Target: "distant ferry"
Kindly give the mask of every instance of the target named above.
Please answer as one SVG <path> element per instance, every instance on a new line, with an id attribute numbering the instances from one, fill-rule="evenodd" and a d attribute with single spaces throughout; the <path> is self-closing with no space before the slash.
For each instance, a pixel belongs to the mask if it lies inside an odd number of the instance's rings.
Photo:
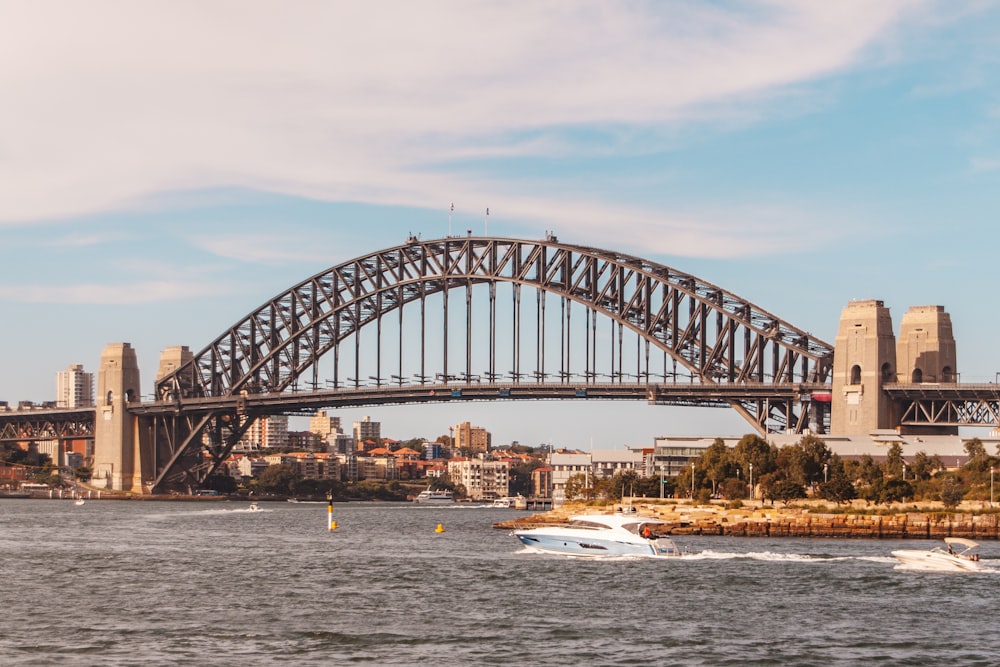
<path id="1" fill-rule="evenodd" d="M 455 501 L 453 492 L 446 490 L 434 490 L 428 489 L 421 492 L 414 500 L 416 503 L 435 504 L 441 504 L 452 503 Z"/>

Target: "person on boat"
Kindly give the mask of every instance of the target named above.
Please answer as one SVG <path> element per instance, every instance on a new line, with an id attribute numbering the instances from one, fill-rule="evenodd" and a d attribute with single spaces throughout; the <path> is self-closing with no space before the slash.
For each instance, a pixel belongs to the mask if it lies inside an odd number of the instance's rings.
<path id="1" fill-rule="evenodd" d="M 955 554 L 955 552 L 951 544 L 949 544 L 947 548 L 947 550 L 948 554 L 953 555 Z"/>
<path id="2" fill-rule="evenodd" d="M 640 531 L 643 538 L 650 539 L 652 538 L 652 532 L 648 524 L 644 524 Z"/>

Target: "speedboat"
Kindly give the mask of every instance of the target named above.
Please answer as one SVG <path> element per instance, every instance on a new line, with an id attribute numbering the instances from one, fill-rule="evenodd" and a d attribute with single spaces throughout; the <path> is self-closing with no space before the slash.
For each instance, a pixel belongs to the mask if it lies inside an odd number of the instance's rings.
<path id="1" fill-rule="evenodd" d="M 252 512 L 261 511 L 261 509 L 260 505 L 256 502 L 252 502 L 249 506 L 247 510 L 248 511 Z"/>
<path id="2" fill-rule="evenodd" d="M 975 551 L 979 546 L 977 542 L 967 539 L 947 536 L 944 540 L 947 546 L 943 549 L 939 547 L 929 550 L 914 550 L 910 549 L 891 551 L 892 555 L 903 564 L 917 569 L 943 571 L 977 571 L 982 570 L 984 566 L 979 562 L 979 556 Z"/>
<path id="3" fill-rule="evenodd" d="M 414 500 L 416 503 L 431 504 L 449 504 L 454 503 L 454 496 L 453 492 L 446 490 L 435 490 L 427 489 L 419 493 Z"/>
<path id="4" fill-rule="evenodd" d="M 665 522 L 628 513 L 576 515 L 570 518 L 569 524 L 563 525 L 538 527 L 514 531 L 513 535 L 527 548 L 533 551 L 554 554 L 589 557 L 630 556 L 679 557 L 681 553 L 671 539 L 657 535 L 657 527 Z"/>
<path id="5" fill-rule="evenodd" d="M 509 497 L 501 497 L 503 498 L 498 498 L 493 501 L 492 507 L 501 508 L 510 508 L 513 502 L 513 498 Z"/>

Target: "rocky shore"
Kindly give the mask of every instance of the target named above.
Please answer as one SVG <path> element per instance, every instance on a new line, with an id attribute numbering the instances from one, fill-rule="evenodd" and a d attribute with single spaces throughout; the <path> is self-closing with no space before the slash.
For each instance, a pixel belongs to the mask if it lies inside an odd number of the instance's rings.
<path id="1" fill-rule="evenodd" d="M 861 505 L 834 511 L 822 506 L 795 505 L 791 507 L 751 506 L 728 508 L 722 505 L 664 504 L 637 502 L 632 505 L 638 516 L 652 517 L 665 522 L 662 533 L 673 535 L 709 535 L 747 537 L 811 537 L 913 539 L 939 539 L 950 536 L 979 540 L 1000 540 L 1000 512 L 969 507 L 947 512 L 930 504 L 923 506 L 909 505 L 879 510 Z M 613 512 L 616 506 L 569 504 L 548 512 L 513 519 L 494 524 L 494 528 L 509 529 L 542 524 L 565 523 L 571 515 L 588 513 Z"/>

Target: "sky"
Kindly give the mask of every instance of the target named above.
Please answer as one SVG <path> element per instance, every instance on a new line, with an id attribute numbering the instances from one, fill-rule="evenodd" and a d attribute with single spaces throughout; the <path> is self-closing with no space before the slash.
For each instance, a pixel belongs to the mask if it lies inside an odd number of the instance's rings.
<path id="1" fill-rule="evenodd" d="M 563 241 L 640 255 L 714 283 L 832 344 L 841 311 L 852 299 L 882 299 L 896 324 L 911 305 L 943 305 L 952 318 L 962 382 L 992 382 L 999 370 L 996 251 L 1000 242 L 1000 4 L 975 0 L 794 2 L 689 1 L 383 2 L 0 0 L 0 400 L 55 400 L 55 373 L 77 362 L 93 373 L 108 342 L 129 342 L 138 352 L 145 393 L 152 390 L 160 352 L 177 344 L 200 350 L 247 314 L 293 285 L 329 267 L 403 242 L 411 233 L 428 240 L 466 229 L 478 234 L 541 240 L 551 230 Z M 368 413 L 393 438 L 435 437 L 467 419 L 493 432 L 494 441 L 601 449 L 651 445 L 656 435 L 745 434 L 751 428 L 730 410 L 549 402 L 536 404 L 457 404 L 436 408 L 373 408 L 338 413 L 347 424 Z"/>

